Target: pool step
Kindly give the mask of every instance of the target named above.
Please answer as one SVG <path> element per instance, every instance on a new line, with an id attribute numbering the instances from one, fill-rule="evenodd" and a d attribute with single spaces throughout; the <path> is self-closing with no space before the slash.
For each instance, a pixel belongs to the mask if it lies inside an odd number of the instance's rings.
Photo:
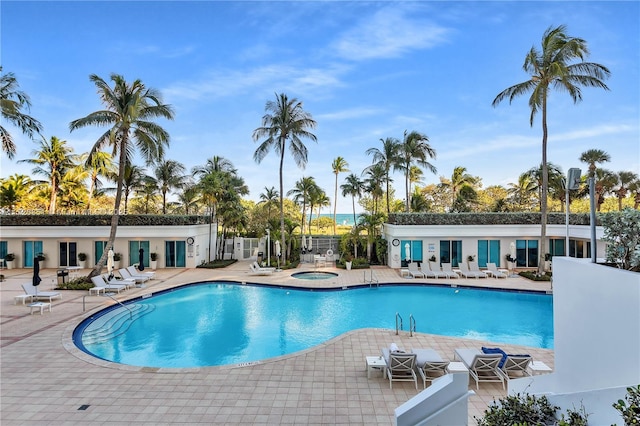
<path id="1" fill-rule="evenodd" d="M 145 315 L 155 311 L 155 305 L 151 304 L 145 304 L 137 303 L 128 305 L 127 306 L 128 309 L 122 307 L 115 309 L 93 321 L 84 331 L 82 337 L 83 344 L 94 344 L 111 339 L 127 331 L 133 322 Z"/>

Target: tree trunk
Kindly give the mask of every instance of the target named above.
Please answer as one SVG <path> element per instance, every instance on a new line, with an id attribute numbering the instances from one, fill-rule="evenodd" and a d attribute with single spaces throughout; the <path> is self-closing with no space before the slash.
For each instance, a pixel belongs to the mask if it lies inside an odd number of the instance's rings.
<path id="1" fill-rule="evenodd" d="M 544 273 L 545 266 L 546 242 L 547 212 L 548 175 L 547 154 L 547 138 L 548 134 L 547 123 L 547 119 L 546 94 L 543 95 L 542 108 L 542 125 L 543 129 L 542 150 L 542 187 L 540 204 L 541 206 L 541 237 L 537 272 L 541 275 Z"/>

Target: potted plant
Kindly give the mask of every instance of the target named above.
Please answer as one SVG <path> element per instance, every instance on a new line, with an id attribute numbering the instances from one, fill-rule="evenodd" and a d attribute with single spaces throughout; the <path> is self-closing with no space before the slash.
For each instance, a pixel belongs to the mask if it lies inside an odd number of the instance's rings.
<path id="1" fill-rule="evenodd" d="M 436 260 L 437 260 L 435 255 L 432 255 L 429 259 L 430 262 L 436 262 Z"/>
<path id="2" fill-rule="evenodd" d="M 86 263 L 87 257 L 86 253 L 78 253 L 78 260 L 80 261 L 80 265 L 83 269 L 86 268 Z"/>
<path id="3" fill-rule="evenodd" d="M 346 270 L 351 270 L 352 267 L 353 257 L 351 254 L 352 253 L 346 253 L 345 256 L 345 264 Z"/>
<path id="4" fill-rule="evenodd" d="M 121 255 L 120 253 L 114 253 L 113 257 L 114 261 L 114 268 L 116 269 L 120 269 L 120 265 Z"/>
<path id="5" fill-rule="evenodd" d="M 154 252 L 151 252 L 150 255 L 150 266 L 153 270 L 157 269 L 157 266 L 158 254 Z"/>
<path id="6" fill-rule="evenodd" d="M 7 269 L 13 269 L 14 267 L 15 255 L 12 253 L 7 253 L 5 257 L 5 260 Z"/>

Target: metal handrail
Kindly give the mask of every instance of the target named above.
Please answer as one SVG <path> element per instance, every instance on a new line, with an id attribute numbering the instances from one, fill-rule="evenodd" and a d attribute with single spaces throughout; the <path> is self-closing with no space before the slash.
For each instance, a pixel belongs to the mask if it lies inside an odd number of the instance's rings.
<path id="1" fill-rule="evenodd" d="M 104 296 L 108 297 L 118 304 L 120 305 L 128 311 L 130 316 L 130 320 L 134 319 L 133 318 L 133 315 L 131 309 L 130 309 L 125 305 L 121 303 L 121 302 L 114 298 L 109 294 L 108 293 L 104 293 Z M 86 295 L 84 296 L 83 297 L 83 312 L 85 312 L 86 311 L 85 306 L 85 298 L 88 296 Z"/>
<path id="2" fill-rule="evenodd" d="M 365 284 L 369 284 L 370 288 L 374 282 L 378 288 L 379 286 L 379 280 L 375 279 L 374 280 L 373 270 L 370 271 L 370 278 L 368 281 L 366 278 L 366 271 L 363 271 L 363 281 Z"/>
<path id="3" fill-rule="evenodd" d="M 409 319 L 410 323 L 409 327 L 410 337 L 413 337 L 413 334 L 416 330 L 416 323 L 415 319 L 411 313 Z"/>
<path id="4" fill-rule="evenodd" d="M 395 321 L 396 319 L 396 335 L 400 334 L 398 333 L 400 332 L 398 331 L 403 329 L 403 322 L 402 318 L 398 312 L 397 311 Z"/>

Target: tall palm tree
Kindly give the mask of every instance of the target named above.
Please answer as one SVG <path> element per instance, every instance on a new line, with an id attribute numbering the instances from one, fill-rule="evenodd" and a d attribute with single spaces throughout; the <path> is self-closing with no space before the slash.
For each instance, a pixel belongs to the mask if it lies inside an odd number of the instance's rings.
<path id="1" fill-rule="evenodd" d="M 595 194 L 596 208 L 598 212 L 601 211 L 601 207 L 605 200 L 606 195 L 614 192 L 614 190 L 618 183 L 618 178 L 617 174 L 609 170 L 605 169 L 597 169 L 595 173 Z"/>
<path id="2" fill-rule="evenodd" d="M 542 168 L 541 225 L 541 236 L 538 267 L 538 274 L 544 273 L 544 257 L 546 253 L 547 191 L 548 190 L 547 147 L 548 130 L 547 125 L 547 100 L 550 89 L 554 88 L 568 93 L 576 104 L 583 99 L 580 86 L 608 89 L 603 80 L 609 77 L 610 71 L 602 65 L 583 61 L 589 54 L 586 41 L 582 39 L 568 36 L 564 24 L 554 28 L 550 26 L 543 35 L 540 52 L 533 46 L 525 57 L 523 68 L 531 77 L 529 80 L 512 86 L 499 93 L 491 104 L 495 107 L 503 100 L 508 98 L 511 103 L 515 97 L 530 92 L 529 105 L 531 112 L 529 125 L 533 126 L 535 116 L 540 109 L 542 117 Z M 570 63 L 575 60 L 580 60 L 576 63 Z"/>
<path id="3" fill-rule="evenodd" d="M 478 184 L 480 179 L 479 178 L 468 173 L 466 167 L 460 166 L 456 166 L 453 171 L 450 179 L 441 179 L 441 185 L 449 190 L 451 194 L 451 211 L 454 211 L 454 205 L 463 201 L 458 199 L 463 189 L 470 188 L 475 192 L 475 188 Z M 471 192 L 467 189 L 466 189 L 465 192 L 468 196 Z"/>
<path id="4" fill-rule="evenodd" d="M 276 96 L 276 101 L 267 101 L 265 108 L 266 112 L 262 119 L 262 126 L 254 130 L 253 135 L 254 142 L 266 136 L 254 153 L 254 160 L 259 163 L 263 160 L 272 148 L 280 156 L 279 169 L 279 178 L 281 242 L 283 250 L 283 263 L 286 263 L 284 212 L 283 191 L 283 174 L 284 154 L 289 140 L 289 150 L 297 166 L 303 170 L 308 160 L 308 151 L 301 138 L 306 138 L 316 142 L 318 138 L 309 130 L 315 128 L 317 124 L 310 114 L 303 109 L 302 102 L 294 98 L 289 99 L 286 94 L 282 93 Z"/>
<path id="5" fill-rule="evenodd" d="M 514 207 L 516 211 L 532 211 L 536 203 L 538 186 L 534 178 L 527 172 L 526 172 L 519 175 L 517 183 L 509 183 L 508 186 L 507 192 L 509 196 L 509 200 Z"/>
<path id="6" fill-rule="evenodd" d="M 356 174 L 351 173 L 345 178 L 345 182 L 340 187 L 342 191 L 342 196 L 352 196 L 353 215 L 354 221 L 354 227 L 357 223 L 355 205 L 355 197 L 361 198 L 364 188 L 364 184 L 359 178 Z"/>
<path id="7" fill-rule="evenodd" d="M 173 119 L 174 115 L 171 105 L 163 104 L 161 94 L 156 90 L 145 86 L 139 79 L 130 84 L 121 75 L 111 74 L 112 87 L 99 76 L 92 74 L 89 78 L 96 86 L 105 109 L 93 112 L 85 117 L 70 122 L 70 131 L 89 126 L 112 126 L 99 137 L 89 153 L 89 159 L 104 146 L 112 146 L 114 155 L 118 155 L 118 163 L 119 167 L 116 194 L 109 238 L 103 254 L 91 272 L 90 277 L 99 274 L 106 260 L 107 253 L 113 246 L 117 231 L 125 168 L 131 161 L 134 150 L 138 149 L 148 164 L 161 160 L 164 156 L 164 149 L 169 145 L 169 135 L 166 130 L 152 120 L 158 118 Z"/>
<path id="8" fill-rule="evenodd" d="M 589 165 L 588 174 L 589 177 L 594 177 L 597 169 L 597 165 L 606 162 L 610 162 L 611 159 L 609 154 L 603 150 L 595 149 L 591 149 L 584 152 L 580 155 L 579 160 L 580 161 Z"/>
<path id="9" fill-rule="evenodd" d="M 305 234 L 306 214 L 306 209 L 310 202 L 312 193 L 318 189 L 318 186 L 313 177 L 303 177 L 296 182 L 294 188 L 288 191 L 286 195 L 289 197 L 293 195 L 294 202 L 302 205 L 301 229 L 301 233 Z"/>
<path id="10" fill-rule="evenodd" d="M 48 143 L 43 137 L 40 143 L 40 148 L 31 152 L 36 157 L 31 159 L 20 160 L 19 163 L 29 163 L 37 166 L 33 169 L 33 173 L 47 178 L 50 187 L 49 214 L 55 214 L 57 205 L 57 198 L 60 188 L 60 184 L 65 173 L 74 166 L 71 156 L 73 149 L 67 145 L 67 141 L 61 140 L 53 135 Z"/>
<path id="11" fill-rule="evenodd" d="M 379 201 L 384 194 L 383 185 L 382 185 L 385 180 L 385 170 L 382 163 L 377 163 L 366 168 L 363 173 L 364 177 L 365 191 L 371 194 L 373 205 L 371 210 L 373 214 L 379 213 L 378 212 Z"/>
<path id="12" fill-rule="evenodd" d="M 259 204 L 261 203 L 265 203 L 267 207 L 267 221 L 271 220 L 271 208 L 277 201 L 279 197 L 278 191 L 273 186 L 270 188 L 265 187 L 265 192 L 260 194 L 260 200 Z"/>
<path id="13" fill-rule="evenodd" d="M 85 168 L 89 175 L 90 185 L 87 204 L 86 207 L 86 212 L 90 213 L 91 203 L 95 192 L 102 187 L 102 182 L 100 181 L 100 177 L 107 177 L 115 175 L 116 171 L 115 165 L 113 162 L 113 157 L 109 153 L 102 151 L 97 151 L 92 157 L 90 161 L 88 153 L 81 156 L 80 158 Z"/>
<path id="14" fill-rule="evenodd" d="M 330 206 L 330 199 L 324 190 L 318 186 L 311 192 L 310 201 L 310 205 L 309 228 L 309 233 L 311 233 L 311 226 L 312 218 L 314 207 L 317 208 L 317 218 L 319 223 L 321 208 L 324 207 Z"/>
<path id="15" fill-rule="evenodd" d="M 145 185 L 145 172 L 143 168 L 139 166 L 127 163 L 124 170 L 124 174 L 122 178 L 122 189 L 124 200 L 124 214 L 128 214 L 128 201 L 131 194 L 140 189 Z M 118 175 L 116 172 L 113 176 L 113 180 L 118 181 Z"/>
<path id="16" fill-rule="evenodd" d="M 182 206 L 185 215 L 189 215 L 193 212 L 197 211 L 199 199 L 199 191 L 195 183 L 188 181 L 182 189 L 177 195 L 177 199 Z"/>
<path id="17" fill-rule="evenodd" d="M 436 167 L 427 160 L 436 158 L 436 151 L 429 145 L 429 141 L 427 136 L 416 131 L 409 132 L 405 130 L 402 143 L 399 148 L 399 153 L 397 163 L 397 168 L 403 171 L 405 175 L 405 186 L 406 192 L 405 209 L 406 213 L 410 211 L 410 197 L 409 186 L 411 167 L 415 165 L 426 168 L 430 171 L 435 174 L 437 171 Z"/>
<path id="18" fill-rule="evenodd" d="M 5 179 L 0 179 L 0 207 L 6 208 L 10 211 L 14 211 L 17 206 L 29 192 L 33 184 L 29 176 L 25 175 L 14 174 Z"/>
<path id="19" fill-rule="evenodd" d="M 548 162 L 546 166 L 547 174 L 547 195 L 553 190 L 559 191 L 564 191 L 563 180 L 563 173 L 560 167 L 550 162 Z M 535 188 L 538 193 L 538 198 L 540 210 L 542 210 L 542 200 L 543 194 L 542 190 L 543 186 L 543 174 L 545 169 L 542 165 L 538 167 L 534 167 L 527 171 L 530 177 L 536 184 Z"/>
<path id="20" fill-rule="evenodd" d="M 374 148 L 370 148 L 366 151 L 366 155 L 370 155 L 374 156 L 372 160 L 374 164 L 379 164 L 385 171 L 387 215 L 390 213 L 390 182 L 392 182 L 390 175 L 392 169 L 397 169 L 398 167 L 400 143 L 396 138 L 389 137 L 385 139 L 379 139 L 382 143 L 382 149 Z"/>
<path id="21" fill-rule="evenodd" d="M 215 156 L 208 159 L 207 160 L 205 165 L 201 166 L 196 166 L 192 168 L 192 173 L 194 177 L 197 177 L 205 175 L 211 172 L 227 172 L 235 174 L 237 171 L 234 167 L 232 162 L 224 157 L 220 156 Z"/>
<path id="22" fill-rule="evenodd" d="M 174 160 L 165 160 L 160 162 L 154 170 L 156 181 L 162 195 L 162 213 L 166 215 L 167 193 L 174 189 L 181 189 L 184 185 L 186 181 L 186 175 L 185 177 L 186 167 L 181 163 Z"/>
<path id="23" fill-rule="evenodd" d="M 347 172 L 351 171 L 348 168 L 349 164 L 343 157 L 339 156 L 333 160 L 332 165 L 332 170 L 335 175 L 335 182 L 334 199 L 333 201 L 334 205 L 333 220 L 334 218 L 333 230 L 333 234 L 336 235 L 337 233 L 337 207 L 338 185 L 338 177 L 339 173 Z"/>
<path id="24" fill-rule="evenodd" d="M 614 189 L 615 194 L 618 199 L 618 207 L 620 212 L 622 209 L 622 202 L 624 198 L 626 198 L 627 194 L 630 190 L 631 185 L 638 180 L 638 176 L 636 173 L 629 171 L 621 171 L 617 174 L 618 180 L 617 188 Z"/>
<path id="25" fill-rule="evenodd" d="M 30 100 L 28 95 L 22 91 L 18 90 L 19 85 L 15 76 L 13 73 L 7 73 L 0 76 L 0 111 L 2 118 L 19 128 L 24 134 L 33 139 L 36 133 L 42 132 L 42 126 L 40 122 L 22 111 L 28 111 L 31 106 Z M 11 135 L 4 127 L 0 126 L 0 142 L 3 150 L 10 160 L 15 156 L 16 148 L 15 143 Z M 2 71 L 2 66 L 0 66 L 0 74 Z"/>
<path id="26" fill-rule="evenodd" d="M 422 169 L 417 166 L 413 166 L 410 168 L 409 175 L 409 191 L 413 193 L 412 184 L 424 183 L 423 176 L 424 178 L 424 173 Z"/>

